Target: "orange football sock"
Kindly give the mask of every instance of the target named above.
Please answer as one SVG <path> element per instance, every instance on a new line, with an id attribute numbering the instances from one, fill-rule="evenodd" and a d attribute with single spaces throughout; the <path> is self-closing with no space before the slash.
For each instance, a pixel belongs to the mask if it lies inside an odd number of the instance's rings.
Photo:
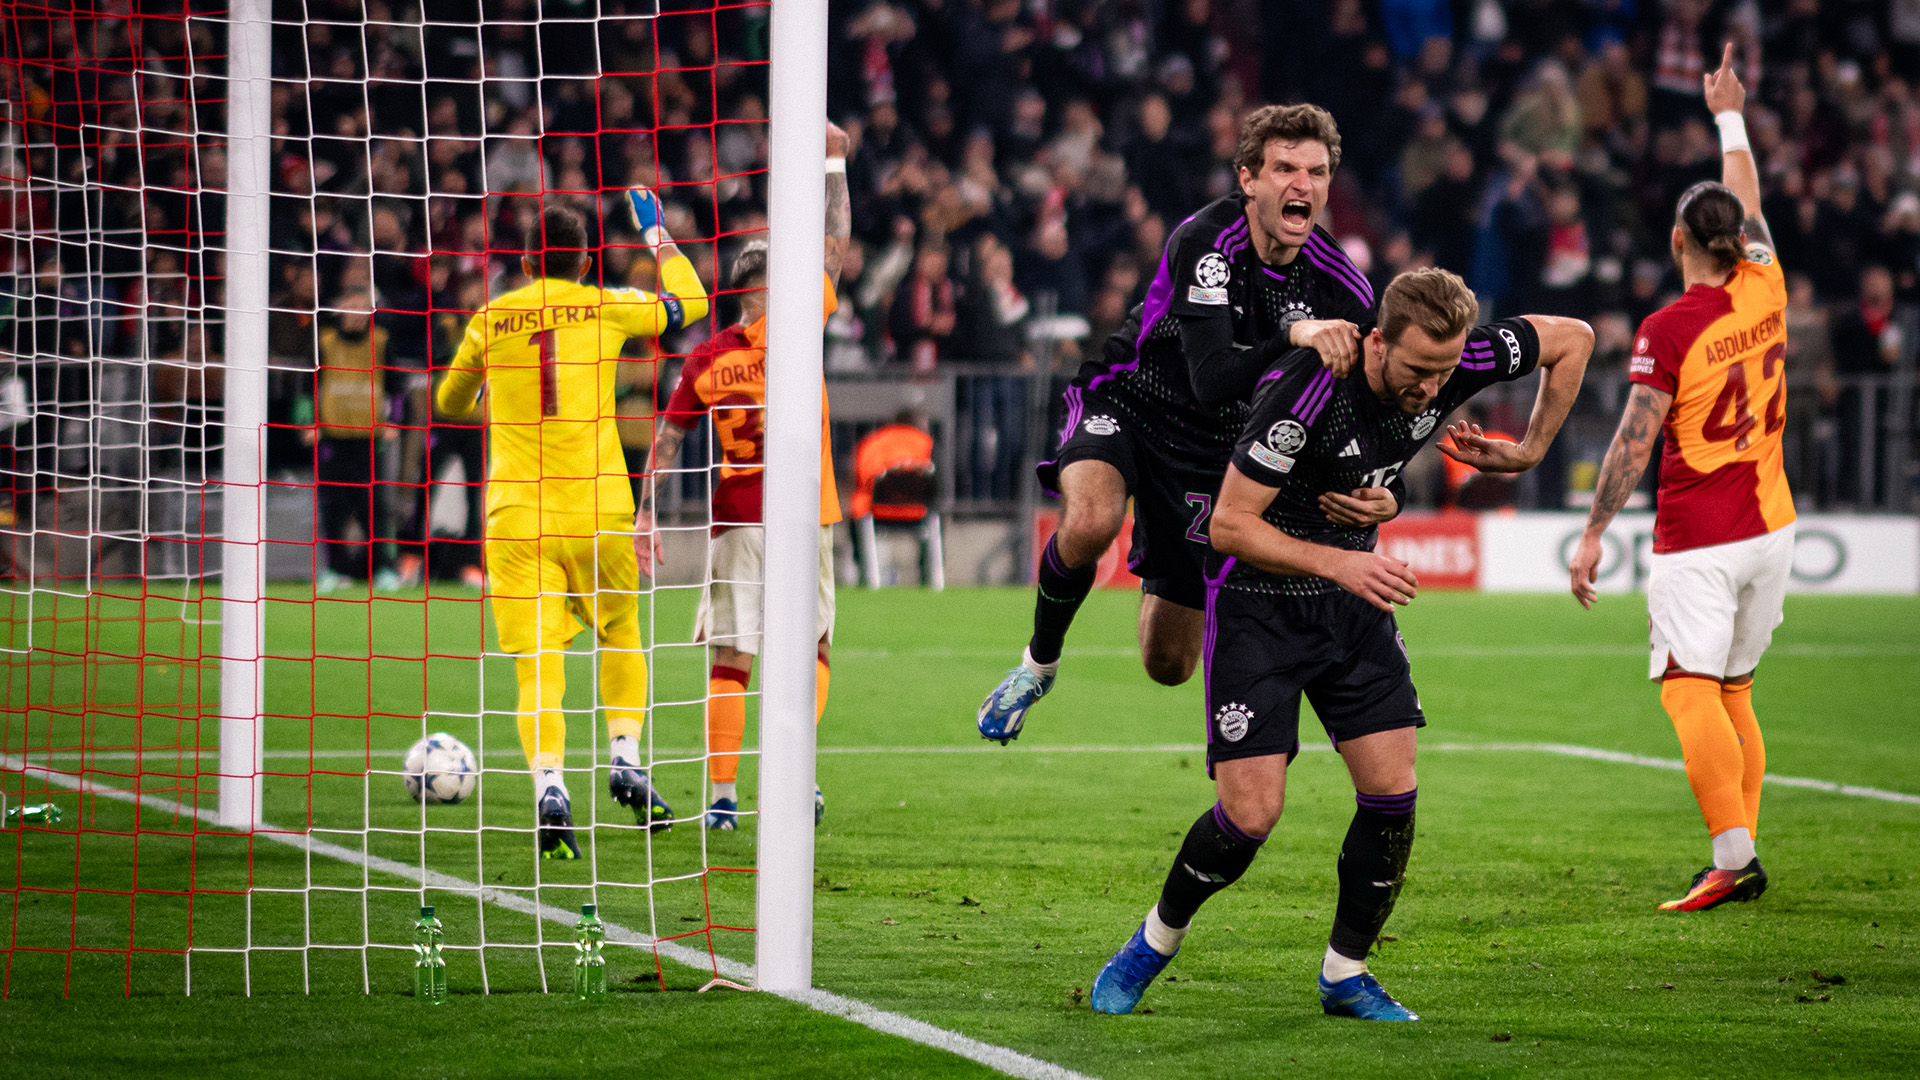
<path id="1" fill-rule="evenodd" d="M 830 667 L 826 661 L 817 659 L 816 664 L 816 724 L 817 726 L 826 707 L 831 679 Z"/>
<path id="2" fill-rule="evenodd" d="M 1757 839 L 1757 818 L 1765 769 L 1765 748 L 1758 721 L 1752 706 L 1752 685 L 1751 681 L 1738 685 L 1722 685 L 1721 699 L 1739 740 L 1743 761 L 1742 788 L 1750 832 Z"/>
<path id="3" fill-rule="evenodd" d="M 1694 676 L 1670 676 L 1662 683 L 1661 700 L 1673 723 L 1681 745 L 1688 779 L 1712 837 L 1732 828 L 1750 827 L 1742 785 L 1744 769 L 1742 750 L 1721 695 L 1719 680 Z"/>
<path id="4" fill-rule="evenodd" d="M 715 783 L 734 783 L 737 777 L 739 751 L 743 742 L 746 718 L 745 695 L 750 672 L 715 664 L 711 669 L 707 705 L 707 726 L 709 779 Z"/>

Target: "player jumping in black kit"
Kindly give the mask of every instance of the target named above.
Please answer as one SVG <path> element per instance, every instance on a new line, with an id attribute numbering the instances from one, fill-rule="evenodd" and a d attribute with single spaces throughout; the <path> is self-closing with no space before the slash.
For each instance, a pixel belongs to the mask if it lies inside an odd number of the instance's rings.
<path id="1" fill-rule="evenodd" d="M 1176 686 L 1191 677 L 1201 649 L 1207 519 L 1257 380 L 1277 356 L 1297 346 L 1312 347 L 1335 374 L 1344 376 L 1358 357 L 1359 331 L 1373 304 L 1372 287 L 1326 232 L 1315 226 L 1340 157 L 1340 137 L 1330 114 L 1314 105 L 1290 105 L 1258 109 L 1243 123 L 1236 158 L 1241 190 L 1196 212 L 1172 233 L 1145 301 L 1066 390 L 1067 415 L 1059 454 L 1038 467 L 1042 485 L 1063 498 L 1062 523 L 1040 558 L 1034 632 L 1022 660 L 982 704 L 976 722 L 983 737 L 1005 743 L 1019 734 L 1027 709 L 1052 686 L 1066 630 L 1092 586 L 1097 561 L 1120 530 L 1129 495 L 1135 506 L 1131 567 L 1144 581 L 1139 630 L 1144 666 L 1155 681 Z M 1392 517 L 1399 501 L 1387 490 L 1331 494 L 1327 512 L 1342 523 L 1365 526 Z"/>
<path id="2" fill-rule="evenodd" d="M 1329 523 L 1320 503 L 1325 493 L 1387 484 L 1435 433 L 1442 419 L 1482 388 L 1541 369 L 1544 375 L 1521 443 L 1486 438 L 1478 427 L 1456 422 L 1442 452 L 1487 472 L 1520 472 L 1537 465 L 1576 398 L 1594 336 L 1585 322 L 1567 318 L 1524 316 L 1473 327 L 1478 305 L 1463 281 L 1444 270 L 1426 269 L 1396 276 L 1381 300 L 1379 325 L 1364 336 L 1362 376 L 1336 380 L 1309 350 L 1295 350 L 1264 375 L 1214 509 L 1204 645 L 1209 767 L 1220 799 L 1189 830 L 1157 903 L 1128 943 L 1104 966 L 1093 986 L 1092 1007 L 1101 1012 L 1129 1012 L 1176 951 L 1200 905 L 1243 875 L 1282 813 L 1288 764 L 1297 751 L 1300 696 L 1306 694 L 1351 773 L 1358 806 L 1338 859 L 1339 898 L 1318 985 L 1326 1014 L 1379 1020 L 1417 1020 L 1374 981 L 1364 962 L 1398 895 L 1413 838 L 1416 730 L 1426 723 L 1392 610 L 1413 600 L 1418 582 L 1406 563 L 1375 553 L 1376 528 Z"/>

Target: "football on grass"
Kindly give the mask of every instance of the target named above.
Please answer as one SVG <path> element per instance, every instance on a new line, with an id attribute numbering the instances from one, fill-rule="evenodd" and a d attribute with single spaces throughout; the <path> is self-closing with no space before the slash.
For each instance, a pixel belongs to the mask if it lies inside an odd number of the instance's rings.
<path id="1" fill-rule="evenodd" d="M 432 804 L 454 804 L 460 802 L 473 792 L 477 777 L 477 764 L 474 754 L 463 742 L 449 734 L 441 732 L 428 735 L 413 744 L 405 756 L 403 766 L 406 789 L 414 801 Z"/>

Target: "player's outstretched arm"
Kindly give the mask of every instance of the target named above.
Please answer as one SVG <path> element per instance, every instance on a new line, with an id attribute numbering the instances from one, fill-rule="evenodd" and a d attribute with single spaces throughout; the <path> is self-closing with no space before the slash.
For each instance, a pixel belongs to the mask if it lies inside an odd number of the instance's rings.
<path id="1" fill-rule="evenodd" d="M 1745 228 L 1747 240 L 1772 249 L 1774 244 L 1761 210 L 1761 195 L 1756 163 L 1748 143 L 1743 114 L 1746 91 L 1734 68 L 1734 44 L 1728 41 L 1724 48 L 1722 62 L 1718 69 L 1703 76 L 1706 103 L 1720 130 L 1723 153 L 1723 182 L 1738 197 L 1745 211 Z"/>
<path id="2" fill-rule="evenodd" d="M 827 164 L 826 187 L 825 255 L 824 268 L 831 283 L 837 290 L 845 253 L 850 245 L 851 229 L 850 193 L 845 169 L 849 142 L 845 131 L 829 121 L 826 130 L 826 148 Z"/>
<path id="3" fill-rule="evenodd" d="M 1622 419 L 1605 457 L 1597 479 L 1593 502 L 1580 543 L 1569 566 L 1572 594 L 1588 609 L 1597 597 L 1596 580 L 1603 533 L 1644 476 L 1654 439 L 1661 432 L 1673 395 L 1643 383 L 1633 383 Z"/>
<path id="4" fill-rule="evenodd" d="M 1212 546 L 1221 553 L 1238 558 L 1269 574 L 1324 577 L 1386 612 L 1411 601 L 1417 593 L 1417 578 L 1406 563 L 1372 552 L 1354 551 L 1308 542 L 1285 534 L 1262 517 L 1279 490 L 1250 479 L 1235 466 L 1229 465 L 1209 526 Z"/>
<path id="5" fill-rule="evenodd" d="M 1541 381 L 1526 432 L 1519 444 L 1487 437 L 1478 426 L 1460 422 L 1449 427 L 1450 440 L 1440 444 L 1441 453 L 1484 471 L 1514 473 L 1532 469 L 1544 456 L 1576 400 L 1595 338 L 1591 326 L 1579 319 L 1555 316 L 1525 315 L 1539 337 Z"/>
<path id="6" fill-rule="evenodd" d="M 710 306 L 708 295 L 692 263 L 673 241 L 664 224 L 664 208 L 656 193 L 646 187 L 634 187 L 625 192 L 632 222 L 646 243 L 655 248 L 661 291 L 660 302 L 643 305 L 649 315 L 641 318 L 644 325 L 627 325 L 626 330 L 636 336 L 656 337 L 667 331 L 696 323 L 705 318 Z"/>

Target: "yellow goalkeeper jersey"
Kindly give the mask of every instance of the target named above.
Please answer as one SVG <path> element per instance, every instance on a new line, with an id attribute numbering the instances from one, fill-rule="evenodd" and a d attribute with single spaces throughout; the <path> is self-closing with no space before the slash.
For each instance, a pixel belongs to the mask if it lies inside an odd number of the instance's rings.
<path id="1" fill-rule="evenodd" d="M 630 337 L 652 337 L 707 316 L 708 298 L 689 260 L 677 254 L 661 264 L 662 295 L 629 288 L 610 289 L 545 277 L 495 299 L 471 318 L 449 373 L 437 389 L 437 405 L 456 419 L 472 412 L 483 384 L 489 389 L 489 462 L 486 504 L 489 518 L 506 507 L 534 509 L 543 517 L 615 514 L 630 518 L 635 510 L 618 428 L 615 400 L 619 355 Z"/>

